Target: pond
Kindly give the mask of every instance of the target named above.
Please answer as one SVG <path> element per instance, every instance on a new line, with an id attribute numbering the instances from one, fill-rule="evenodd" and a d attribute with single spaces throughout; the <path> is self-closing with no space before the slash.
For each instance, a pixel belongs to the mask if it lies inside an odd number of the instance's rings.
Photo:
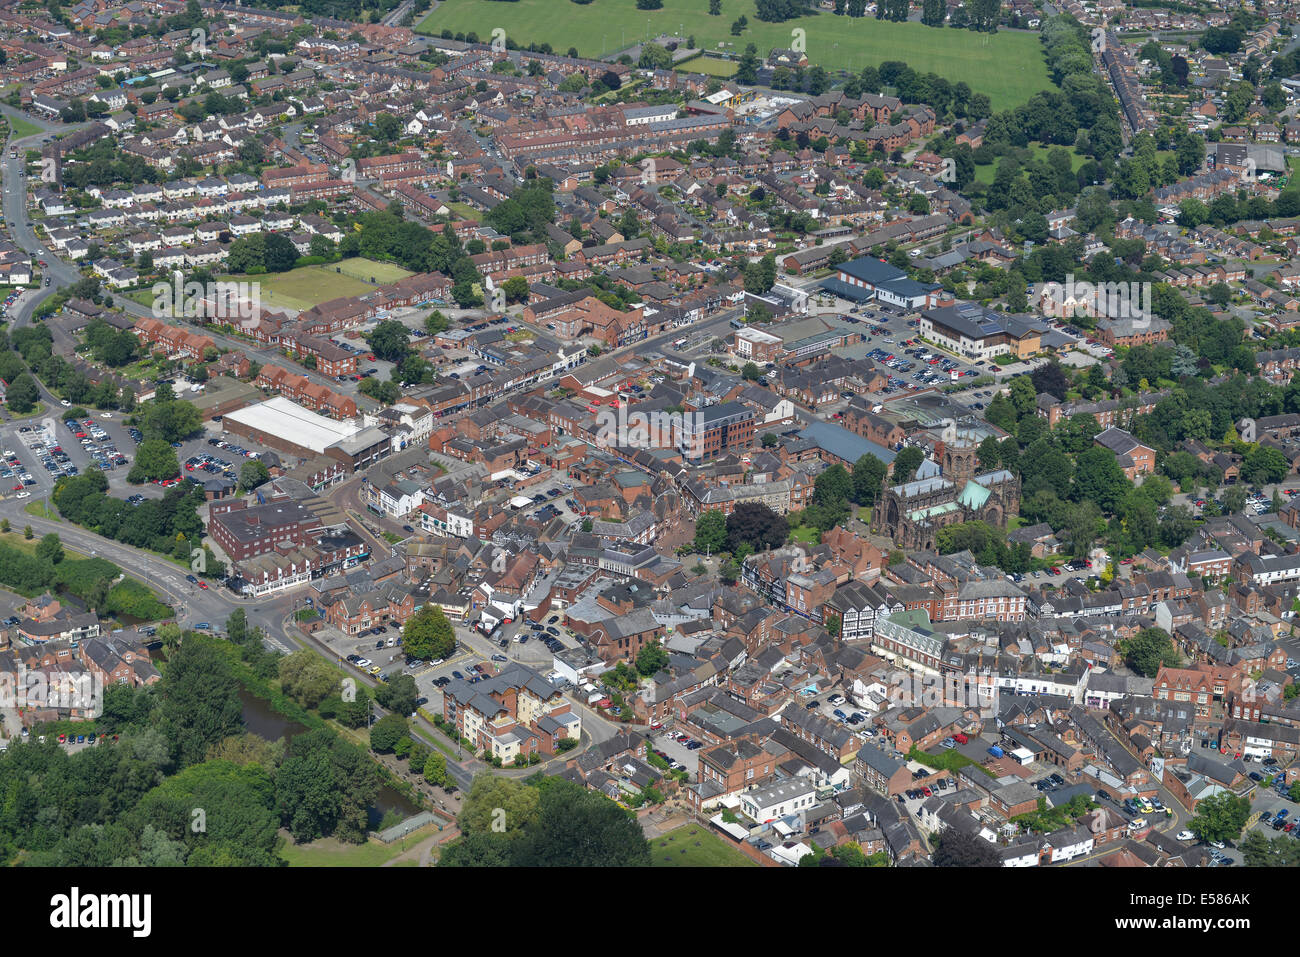
<path id="1" fill-rule="evenodd" d="M 242 714 L 247 731 L 267 741 L 272 741 L 282 738 L 288 743 L 297 735 L 307 730 L 305 726 L 276 712 L 269 703 L 241 687 L 239 695 L 242 705 Z M 391 811 L 395 811 L 404 818 L 419 813 L 420 809 L 390 785 L 386 784 L 379 789 L 374 805 L 369 809 L 370 827 L 376 830 L 383 817 Z"/>

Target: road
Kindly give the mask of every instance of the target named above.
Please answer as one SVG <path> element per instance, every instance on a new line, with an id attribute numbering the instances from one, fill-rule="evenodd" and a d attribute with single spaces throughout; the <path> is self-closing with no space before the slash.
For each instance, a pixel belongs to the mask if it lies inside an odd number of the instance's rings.
<path id="1" fill-rule="evenodd" d="M 208 336 L 218 347 L 242 353 L 262 365 L 277 364 L 333 391 L 352 395 L 360 408 L 372 409 L 377 407 L 375 403 L 357 391 L 355 382 L 340 383 L 336 379 L 307 368 L 287 358 L 277 349 L 258 345 L 247 340 L 223 334 L 210 327 L 204 326 L 201 334 Z M 125 297 L 114 297 L 114 304 L 130 315 L 142 318 L 149 317 L 155 318 L 174 326 L 187 327 L 186 323 L 177 321 L 166 315 L 157 315 L 153 310 Z"/>
<path id="2" fill-rule="evenodd" d="M 250 624 L 263 629 L 268 645 L 286 654 L 307 646 L 333 661 L 334 656 L 317 641 L 301 634 L 292 625 L 292 614 L 301 601 L 289 592 L 258 599 L 245 598 L 223 588 L 202 588 L 185 580 L 189 570 L 162 557 L 105 538 L 70 523 L 25 513 L 26 500 L 12 498 L 0 500 L 0 518 L 8 518 L 15 527 L 30 525 L 37 536 L 55 532 L 67 547 L 90 556 L 105 558 L 148 584 L 176 610 L 176 620 L 187 628 L 204 622 L 219 630 L 236 607 L 244 609 Z M 83 278 L 75 268 L 63 261 L 36 238 L 27 212 L 23 149 L 43 141 L 52 130 L 67 131 L 77 128 L 38 123 L 46 132 L 12 142 L 20 146 L 18 157 L 10 157 L 5 150 L 0 166 L 4 188 L 4 215 L 12 240 L 35 258 L 50 263 L 44 274 L 51 278 L 51 285 L 25 297 L 10 313 L 13 327 L 29 324 L 36 306 L 59 288 L 73 284 Z M 448 762 L 449 772 L 460 787 L 467 789 L 476 770 L 482 766 L 477 762 Z M 421 717 L 412 723 L 426 739 L 442 734 Z M 57 400 L 39 383 L 43 399 L 57 407 Z M 0 111 L 11 116 L 20 114 L 0 104 Z M 360 678 L 373 687 L 376 683 L 366 675 Z M 240 343 L 236 347 L 247 352 L 247 345 Z M 381 715 L 384 709 L 374 706 Z"/>
<path id="3" fill-rule="evenodd" d="M 403 18 L 413 9 L 413 0 L 405 0 L 401 4 L 384 17 L 381 21 L 382 26 L 394 27 L 401 25 Z"/>
<path id="4" fill-rule="evenodd" d="M 3 211 L 8 233 L 12 241 L 35 259 L 46 261 L 49 265 L 41 270 L 51 284 L 24 297 L 11 314 L 13 326 L 20 326 L 29 321 L 36 307 L 60 287 L 73 284 L 82 278 L 77 270 L 54 255 L 52 251 L 39 241 L 31 225 L 26 202 L 25 151 L 46 141 L 52 132 L 70 132 L 86 124 L 67 125 L 50 123 L 37 119 L 0 104 L 0 113 L 12 118 L 17 117 L 42 128 L 44 132 L 20 139 L 10 140 L 9 147 L 17 146 L 17 156 L 12 156 L 5 149 L 0 166 L 4 186 Z"/>

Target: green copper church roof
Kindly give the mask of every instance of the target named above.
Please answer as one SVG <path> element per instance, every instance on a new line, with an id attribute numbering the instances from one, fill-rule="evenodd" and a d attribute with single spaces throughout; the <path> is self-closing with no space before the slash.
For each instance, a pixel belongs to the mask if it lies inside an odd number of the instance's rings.
<path id="1" fill-rule="evenodd" d="M 984 506 L 990 495 L 990 491 L 982 485 L 974 481 L 968 481 L 958 498 L 958 503 L 964 507 L 977 510 Z"/>

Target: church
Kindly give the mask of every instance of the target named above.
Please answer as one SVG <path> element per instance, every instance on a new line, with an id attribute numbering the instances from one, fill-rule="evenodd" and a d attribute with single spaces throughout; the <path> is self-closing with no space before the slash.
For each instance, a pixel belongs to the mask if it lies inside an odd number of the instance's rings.
<path id="1" fill-rule="evenodd" d="M 941 445 L 939 474 L 886 488 L 872 515 L 872 531 L 890 537 L 899 547 L 937 551 L 937 531 L 947 526 L 974 521 L 983 521 L 992 526 L 1005 527 L 1009 517 L 1017 513 L 1021 490 L 1019 477 L 1004 469 L 977 474 L 976 444 L 967 437 L 960 437 L 955 441 Z"/>

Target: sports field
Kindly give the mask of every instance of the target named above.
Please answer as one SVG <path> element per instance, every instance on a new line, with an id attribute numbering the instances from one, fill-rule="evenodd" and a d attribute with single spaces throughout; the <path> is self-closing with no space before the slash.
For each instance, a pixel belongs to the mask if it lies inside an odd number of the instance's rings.
<path id="1" fill-rule="evenodd" d="M 391 263 L 385 263 L 358 257 L 353 257 L 321 268 L 328 270 L 339 268 L 343 275 L 380 284 L 388 284 L 412 275 L 410 271 Z"/>
<path id="2" fill-rule="evenodd" d="M 738 62 L 733 60 L 725 60 L 714 57 L 704 56 L 697 56 L 674 67 L 678 71 L 688 73 L 701 73 L 724 78 L 732 77 L 738 68 Z"/>
<path id="3" fill-rule="evenodd" d="M 991 35 L 947 28 L 934 29 L 915 22 L 897 23 L 822 13 L 780 23 L 759 22 L 753 0 L 723 0 L 721 17 L 708 16 L 706 0 L 665 0 L 662 10 L 636 10 L 635 0 L 598 0 L 583 6 L 567 0 L 521 0 L 505 3 L 494 0 L 445 0 L 417 27 L 421 33 L 476 33 L 485 43 L 499 27 L 516 43 L 547 42 L 559 53 L 574 47 L 584 56 L 597 57 L 625 49 L 641 40 L 663 34 L 695 37 L 699 45 L 739 55 L 751 41 L 764 57 L 774 47 L 791 47 L 795 29 L 806 30 L 806 51 L 812 65 L 854 71 L 889 60 L 902 60 L 920 72 L 936 72 L 953 82 L 964 81 L 974 90 L 989 95 L 994 111 L 1017 105 L 1050 85 L 1037 33 L 1005 30 Z M 740 37 L 730 36 L 730 24 L 743 13 L 750 24 Z"/>
<path id="4" fill-rule="evenodd" d="M 262 306 L 273 310 L 279 308 L 302 311 L 335 298 L 360 295 L 380 285 L 411 275 L 409 271 L 394 265 L 358 258 L 351 258 L 337 263 L 299 267 L 283 273 L 265 274 L 257 276 L 223 276 L 219 278 L 261 283 Z"/>
<path id="5" fill-rule="evenodd" d="M 222 276 L 218 278 L 238 281 L 259 282 L 262 307 L 273 310 L 284 309 L 303 311 L 323 302 L 340 297 L 361 295 L 375 287 L 371 284 L 333 271 L 336 265 L 300 267 L 283 273 L 265 274 L 257 276 Z"/>

